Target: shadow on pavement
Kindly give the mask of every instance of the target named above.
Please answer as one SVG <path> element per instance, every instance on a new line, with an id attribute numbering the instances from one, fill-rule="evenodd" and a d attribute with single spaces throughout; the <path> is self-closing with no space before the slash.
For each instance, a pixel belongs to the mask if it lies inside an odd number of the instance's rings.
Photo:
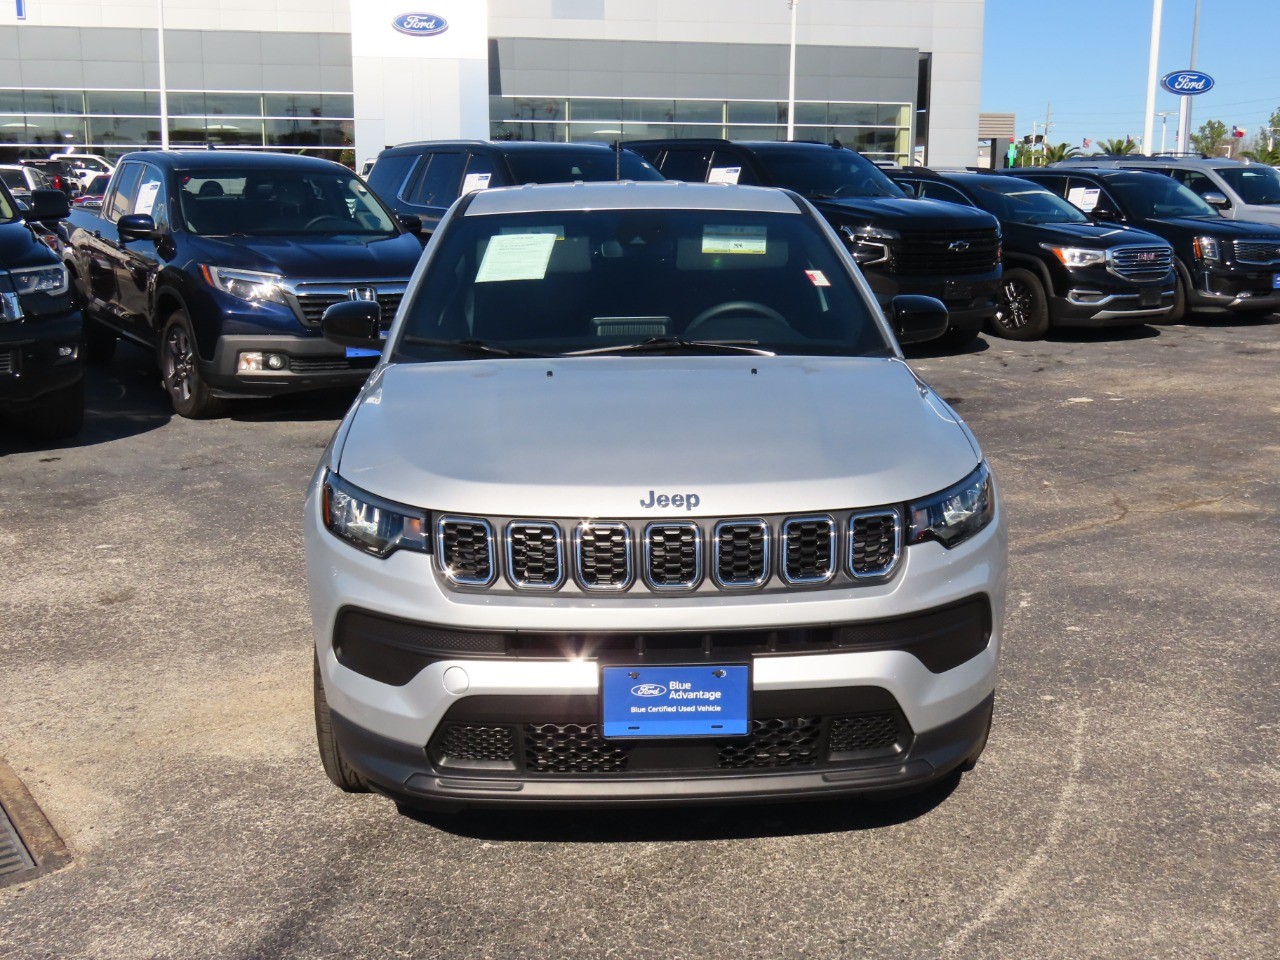
<path id="1" fill-rule="evenodd" d="M 929 813 L 953 793 L 962 777 L 957 771 L 921 792 L 891 800 L 844 800 L 775 804 L 748 804 L 732 806 L 684 806 L 595 810 L 468 811 L 451 815 L 398 806 L 405 817 L 454 835 L 489 841 L 580 843 L 616 843 L 800 836 L 877 829 L 904 823 Z"/>
<path id="2" fill-rule="evenodd" d="M 293 394 L 267 399 L 242 399 L 229 401 L 226 418 L 238 422 L 295 422 L 329 420 L 340 420 L 350 407 L 358 391 L 359 387 L 347 387 Z"/>
<path id="3" fill-rule="evenodd" d="M 1149 325 L 1131 325 L 1127 326 L 1097 327 L 1060 327 L 1051 329 L 1046 338 L 1046 342 L 1069 343 L 1131 342 L 1160 337 L 1160 331 L 1157 327 Z"/>
<path id="4" fill-rule="evenodd" d="M 1188 314 L 1179 325 L 1184 326 L 1207 328 L 1246 327 L 1270 326 L 1280 324 L 1280 313 L 1254 313 L 1244 315 Z"/>
<path id="5" fill-rule="evenodd" d="M 902 349 L 906 360 L 924 359 L 979 354 L 991 348 L 985 336 L 975 334 L 969 341 L 957 339 L 949 334 L 935 340 L 903 345 Z"/>

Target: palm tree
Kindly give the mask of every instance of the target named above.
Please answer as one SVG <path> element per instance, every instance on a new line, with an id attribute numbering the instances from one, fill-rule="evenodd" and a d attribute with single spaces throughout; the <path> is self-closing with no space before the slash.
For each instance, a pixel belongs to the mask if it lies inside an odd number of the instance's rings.
<path id="1" fill-rule="evenodd" d="M 1240 156 L 1258 163 L 1274 166 L 1280 166 L 1280 143 L 1267 147 L 1259 146 L 1252 150 L 1242 152 Z"/>
<path id="2" fill-rule="evenodd" d="M 1046 145 L 1044 153 L 1044 159 L 1046 163 L 1055 163 L 1080 154 L 1081 148 L 1065 143 L 1051 145 Z"/>
<path id="3" fill-rule="evenodd" d="M 1114 138 L 1116 139 L 1103 140 L 1098 142 L 1098 147 L 1103 154 L 1110 155 L 1127 155 L 1132 153 L 1136 150 L 1136 145 L 1134 141 L 1128 138 Z"/>

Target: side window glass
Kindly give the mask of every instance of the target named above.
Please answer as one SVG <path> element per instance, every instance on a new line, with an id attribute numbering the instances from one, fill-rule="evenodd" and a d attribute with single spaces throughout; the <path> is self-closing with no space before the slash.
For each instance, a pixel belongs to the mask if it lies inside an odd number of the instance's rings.
<path id="1" fill-rule="evenodd" d="M 472 154 L 468 160 L 463 179 L 461 190 L 461 196 L 477 190 L 487 189 L 491 184 L 494 168 L 492 162 L 488 157 Z"/>
<path id="2" fill-rule="evenodd" d="M 366 179 L 373 192 L 386 201 L 390 201 L 400 196 L 410 171 L 418 157 L 412 154 L 387 156 L 377 161 Z M 423 157 L 423 167 L 430 157 Z"/>
<path id="3" fill-rule="evenodd" d="M 736 151 L 716 150 L 713 155 L 710 166 L 710 170 L 706 177 L 707 182 L 718 183 L 716 182 L 734 183 L 744 185 L 758 185 L 759 181 L 755 176 L 749 163 Z"/>
<path id="4" fill-rule="evenodd" d="M 121 217 L 131 212 L 137 193 L 138 186 L 142 170 L 142 164 L 135 162 L 131 162 L 124 165 L 119 174 L 108 212 L 107 219 L 114 223 Z"/>
<path id="5" fill-rule="evenodd" d="M 413 205 L 439 208 L 448 207 L 458 196 L 460 183 L 465 155 L 461 153 L 440 153 L 431 154 L 429 163 L 423 164 L 416 182 L 405 199 Z"/>
<path id="6" fill-rule="evenodd" d="M 1201 196 L 1210 192 L 1223 192 L 1208 176 L 1198 171 L 1189 170 L 1172 171 L 1173 177 Z"/>
<path id="7" fill-rule="evenodd" d="M 931 199 L 935 199 L 967 206 L 972 206 L 963 194 L 950 185 L 922 180 L 918 185 L 920 196 Z"/>
<path id="8" fill-rule="evenodd" d="M 162 172 L 148 164 L 143 166 L 139 184 L 131 212 L 135 214 L 148 214 L 152 216 L 158 229 L 168 227 L 167 198 Z"/>
<path id="9" fill-rule="evenodd" d="M 667 179 L 691 182 L 703 182 L 707 180 L 709 162 L 711 157 L 710 149 L 694 149 L 668 150 L 661 172 Z"/>
<path id="10" fill-rule="evenodd" d="M 1066 199 L 1083 212 L 1091 216 L 1102 215 L 1117 215 L 1118 211 L 1114 203 L 1102 189 L 1096 183 L 1072 177 L 1068 183 L 1066 195 Z"/>

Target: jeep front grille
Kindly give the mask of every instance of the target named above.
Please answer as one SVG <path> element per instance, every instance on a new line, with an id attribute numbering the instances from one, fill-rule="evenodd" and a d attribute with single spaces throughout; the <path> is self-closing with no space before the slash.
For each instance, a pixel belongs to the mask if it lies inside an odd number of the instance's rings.
<path id="1" fill-rule="evenodd" d="M 583 588 L 589 590 L 609 590 L 618 591 L 627 589 L 632 581 L 631 536 L 630 529 L 625 523 L 615 522 L 597 523 L 585 522 L 579 525 L 575 534 L 578 579 Z"/>
<path id="2" fill-rule="evenodd" d="M 702 563 L 702 546 L 701 533 L 697 525 L 691 522 L 651 523 L 645 529 L 644 551 L 646 580 L 655 590 L 691 589 L 696 586 L 700 578 Z"/>
<path id="3" fill-rule="evenodd" d="M 1125 279 L 1137 281 L 1154 281 L 1168 276 L 1173 264 L 1172 248 L 1165 246 L 1123 246 L 1113 249 L 1110 253 L 1112 271 Z"/>
<path id="4" fill-rule="evenodd" d="M 493 551 L 493 529 L 488 521 L 478 518 L 443 516 L 437 522 L 436 529 L 440 569 L 445 578 L 454 584 L 472 586 L 487 586 L 495 580 L 495 567 Z"/>
<path id="5" fill-rule="evenodd" d="M 559 587 L 564 579 L 563 544 L 560 529 L 556 524 L 547 522 L 516 521 L 507 526 L 507 572 L 513 584 L 518 587 L 552 589 Z"/>
<path id="6" fill-rule="evenodd" d="M 763 584 L 769 575 L 769 559 L 770 533 L 768 524 L 762 520 L 747 520 L 743 521 L 722 521 L 715 526 L 714 538 L 715 546 L 714 566 L 716 583 L 725 588 L 742 588 L 757 587 Z"/>
<path id="7" fill-rule="evenodd" d="M 810 516 L 787 519 L 783 525 L 781 569 L 787 583 L 796 584 L 822 583 L 830 579 L 836 572 L 834 560 L 835 554 L 836 524 L 830 516 Z"/>
<path id="8" fill-rule="evenodd" d="M 889 510 L 855 514 L 850 523 L 849 552 L 849 571 L 856 578 L 881 577 L 891 571 L 896 564 L 901 548 L 901 522 L 897 511 Z"/>

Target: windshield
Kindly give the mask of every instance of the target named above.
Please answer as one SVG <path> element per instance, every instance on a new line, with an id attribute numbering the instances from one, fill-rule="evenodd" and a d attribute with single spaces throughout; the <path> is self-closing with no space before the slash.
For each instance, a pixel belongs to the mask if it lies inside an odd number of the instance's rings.
<path id="1" fill-rule="evenodd" d="M 6 186 L 12 189 L 27 190 L 27 185 L 22 171 L 13 169 L 4 169 L 0 171 L 0 178 Z"/>
<path id="2" fill-rule="evenodd" d="M 1273 167 L 1261 165 L 1252 165 L 1247 167 L 1229 168 L 1220 167 L 1215 170 L 1247 204 L 1266 205 L 1280 204 L 1280 172 Z"/>
<path id="3" fill-rule="evenodd" d="M 1003 181 L 992 177 L 990 182 L 968 183 L 971 192 L 980 206 L 1001 220 L 1028 225 L 1055 223 L 1088 223 L 1088 218 L 1072 204 L 1042 187 L 1012 178 Z"/>
<path id="4" fill-rule="evenodd" d="M 17 211 L 6 189 L 0 187 L 0 221 L 9 221 L 14 219 L 17 215 Z"/>
<path id="5" fill-rule="evenodd" d="M 757 155 L 777 184 L 811 198 L 866 197 L 886 197 L 901 198 L 907 195 L 872 163 L 860 155 L 848 149 L 817 147 L 811 149 L 777 148 L 762 146 L 756 149 Z"/>
<path id="6" fill-rule="evenodd" d="M 1214 218 L 1219 216 L 1218 212 L 1188 188 L 1161 174 L 1139 174 L 1127 179 L 1109 179 L 1107 183 L 1116 193 L 1130 216 L 1139 218 L 1195 217 Z"/>
<path id="7" fill-rule="evenodd" d="M 187 230 L 197 235 L 212 236 L 240 235 L 247 236 L 284 235 L 311 236 L 394 236 L 400 232 L 387 211 L 359 178 L 348 172 L 302 172 L 272 166 L 259 169 L 240 168 L 179 174 L 180 211 Z"/>
<path id="8" fill-rule="evenodd" d="M 492 355 L 494 349 L 543 355 L 616 349 L 658 339 L 650 348 L 725 354 L 747 347 L 788 354 L 886 356 L 894 355 L 834 246 L 815 223 L 802 214 L 690 210 L 635 209 L 513 214 L 456 217 L 440 235 L 427 272 L 409 307 L 394 357 L 403 360 L 457 360 L 468 355 Z M 718 349 L 707 341 L 733 346 Z"/>
<path id="9" fill-rule="evenodd" d="M 507 153 L 506 158 L 516 184 L 533 183 L 561 183 L 622 180 L 645 181 L 664 180 L 662 176 L 653 166 L 631 151 L 624 149 L 618 153 L 611 150 L 607 153 L 596 150 L 576 152 L 556 150 L 513 150 Z"/>

